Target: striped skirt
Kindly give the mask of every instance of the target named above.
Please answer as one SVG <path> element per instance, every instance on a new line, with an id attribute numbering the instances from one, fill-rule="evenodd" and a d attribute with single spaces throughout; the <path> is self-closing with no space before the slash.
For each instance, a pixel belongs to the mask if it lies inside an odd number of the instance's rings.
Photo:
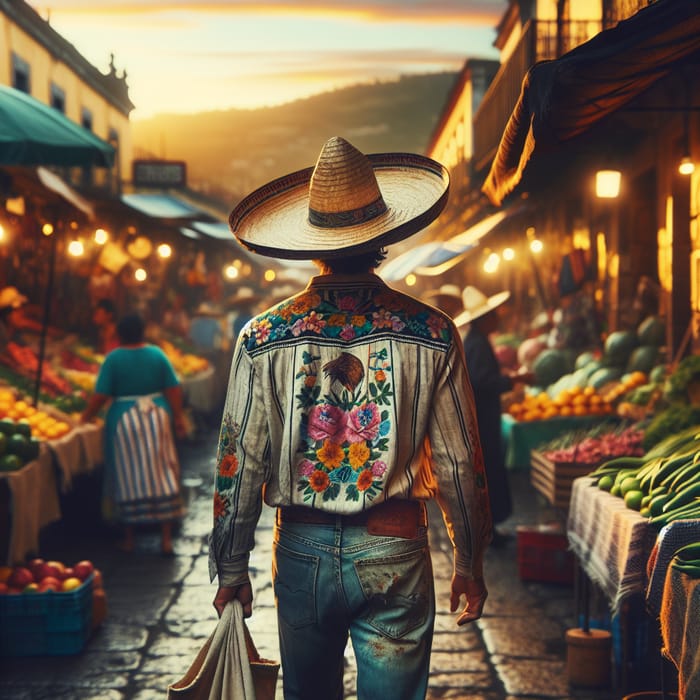
<path id="1" fill-rule="evenodd" d="M 170 423 L 170 416 L 166 409 L 154 403 L 151 397 L 144 397 L 136 400 L 133 406 L 123 413 L 117 425 L 114 440 L 115 479 L 114 488 L 114 502 L 118 519 L 126 524 L 146 524 L 173 520 L 182 516 L 183 508 L 180 493 L 180 467 Z"/>

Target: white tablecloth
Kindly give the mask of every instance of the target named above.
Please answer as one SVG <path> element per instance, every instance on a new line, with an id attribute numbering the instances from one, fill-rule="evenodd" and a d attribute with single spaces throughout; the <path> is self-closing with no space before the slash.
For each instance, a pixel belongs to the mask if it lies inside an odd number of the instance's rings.
<path id="1" fill-rule="evenodd" d="M 567 536 L 571 548 L 588 577 L 602 589 L 609 601 L 613 614 L 618 613 L 622 599 L 631 594 L 644 591 L 646 584 L 646 565 L 656 534 L 646 519 L 637 512 L 626 507 L 622 499 L 598 488 L 591 477 L 587 476 L 574 480 L 573 485 L 567 527 Z"/>

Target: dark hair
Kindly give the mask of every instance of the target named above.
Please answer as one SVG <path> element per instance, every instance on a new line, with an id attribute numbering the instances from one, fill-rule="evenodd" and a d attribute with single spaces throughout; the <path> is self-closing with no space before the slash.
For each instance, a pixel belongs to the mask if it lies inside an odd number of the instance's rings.
<path id="1" fill-rule="evenodd" d="M 106 298 L 101 298 L 96 304 L 96 308 L 99 308 L 112 315 L 112 316 L 116 316 L 116 306 L 113 300 Z"/>
<path id="2" fill-rule="evenodd" d="M 126 315 L 120 319 L 117 325 L 117 332 L 122 344 L 136 344 L 142 342 L 144 338 L 144 333 L 145 325 L 143 319 L 137 314 L 134 313 Z"/>
<path id="3" fill-rule="evenodd" d="M 382 248 L 357 255 L 352 255 L 328 259 L 320 259 L 319 261 L 323 267 L 333 273 L 337 273 L 358 274 L 378 267 L 386 258 L 387 253 L 385 249 Z"/>

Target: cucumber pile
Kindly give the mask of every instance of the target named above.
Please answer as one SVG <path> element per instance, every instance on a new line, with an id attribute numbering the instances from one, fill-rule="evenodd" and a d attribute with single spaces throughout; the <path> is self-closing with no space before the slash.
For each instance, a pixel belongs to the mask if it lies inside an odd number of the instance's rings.
<path id="1" fill-rule="evenodd" d="M 596 481 L 598 487 L 624 499 L 627 507 L 640 511 L 641 515 L 650 519 L 650 523 L 658 529 L 675 520 L 686 519 L 700 519 L 700 425 L 695 425 L 663 440 L 650 449 L 641 457 L 624 456 L 606 461 L 590 474 Z"/>
<path id="2" fill-rule="evenodd" d="M 693 542 L 683 546 L 676 551 L 671 562 L 671 567 L 693 578 L 700 578 L 700 542 Z"/>

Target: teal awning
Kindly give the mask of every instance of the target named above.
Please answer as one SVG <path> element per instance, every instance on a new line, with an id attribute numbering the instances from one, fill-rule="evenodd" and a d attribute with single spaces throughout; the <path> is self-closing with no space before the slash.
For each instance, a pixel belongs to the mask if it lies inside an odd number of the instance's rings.
<path id="1" fill-rule="evenodd" d="M 26 93 L 5 85 L 0 85 L 0 165 L 39 166 L 89 166 L 112 167 L 116 150 L 111 145 L 69 119 L 57 110 L 42 103 Z"/>

